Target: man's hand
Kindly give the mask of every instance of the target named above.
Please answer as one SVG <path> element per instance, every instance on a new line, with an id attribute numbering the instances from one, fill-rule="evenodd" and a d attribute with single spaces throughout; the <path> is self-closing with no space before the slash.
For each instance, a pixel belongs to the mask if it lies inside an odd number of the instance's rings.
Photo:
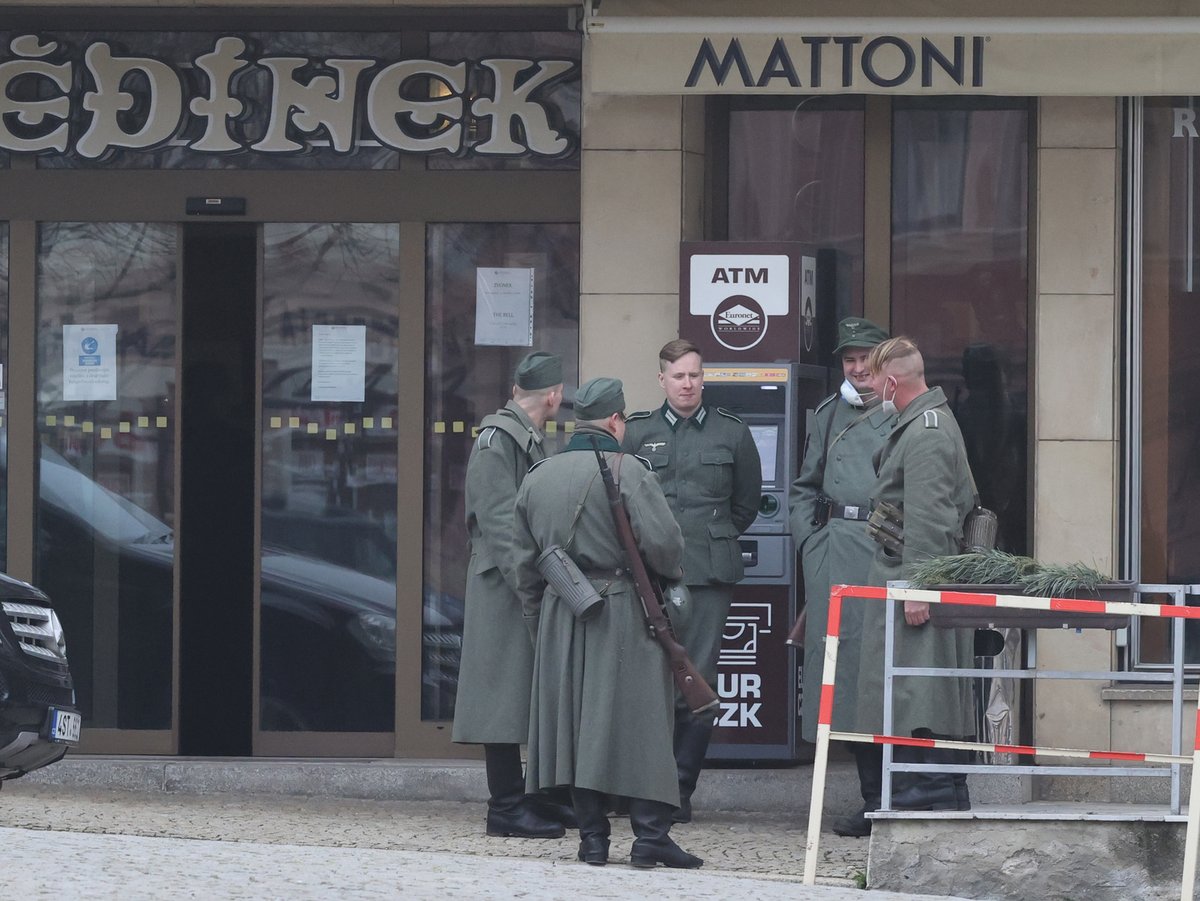
<path id="1" fill-rule="evenodd" d="M 925 602 L 904 601 L 904 614 L 906 623 L 911 626 L 920 626 L 925 624 L 929 619 L 929 604 Z"/>

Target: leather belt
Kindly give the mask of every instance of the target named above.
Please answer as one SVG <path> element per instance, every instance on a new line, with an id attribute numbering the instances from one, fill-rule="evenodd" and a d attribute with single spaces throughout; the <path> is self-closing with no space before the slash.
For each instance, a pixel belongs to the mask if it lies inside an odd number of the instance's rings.
<path id="1" fill-rule="evenodd" d="M 628 577 L 624 569 L 611 568 L 603 570 L 589 569 L 582 570 L 584 576 L 591 580 L 602 581 L 612 581 Z"/>
<path id="2" fill-rule="evenodd" d="M 842 505 L 834 503 L 831 506 L 830 519 L 842 519 L 854 521 L 867 521 L 870 514 L 870 510 L 869 505 Z"/>

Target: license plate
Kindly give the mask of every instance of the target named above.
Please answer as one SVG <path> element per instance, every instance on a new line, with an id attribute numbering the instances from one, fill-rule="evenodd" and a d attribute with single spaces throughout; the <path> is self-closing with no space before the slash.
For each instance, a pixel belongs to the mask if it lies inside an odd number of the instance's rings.
<path id="1" fill-rule="evenodd" d="M 51 713 L 49 736 L 51 740 L 57 742 L 78 743 L 80 739 L 81 721 L 81 714 L 52 708 Z"/>

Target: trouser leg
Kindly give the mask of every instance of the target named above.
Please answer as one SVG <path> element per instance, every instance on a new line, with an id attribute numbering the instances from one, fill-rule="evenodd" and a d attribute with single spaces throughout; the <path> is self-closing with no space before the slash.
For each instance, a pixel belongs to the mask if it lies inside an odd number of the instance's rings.
<path id="1" fill-rule="evenodd" d="M 697 868 L 703 864 L 703 860 L 683 850 L 670 837 L 669 833 L 672 823 L 673 806 L 663 802 L 631 797 L 629 803 L 631 827 L 635 836 L 630 855 L 630 865 L 641 868 L 652 868 L 659 864 L 674 868 Z"/>
<path id="2" fill-rule="evenodd" d="M 486 829 L 488 835 L 539 838 L 556 838 L 566 834 L 562 824 L 546 819 L 539 814 L 526 796 L 520 756 L 520 746 L 515 744 L 484 744 L 485 766 L 489 795 Z"/>
<path id="3" fill-rule="evenodd" d="M 610 823 L 606 813 L 608 795 L 594 790 L 573 787 L 569 790 L 579 826 L 580 840 L 578 859 L 592 865 L 603 865 L 607 863 L 609 847 Z"/>
<path id="4" fill-rule="evenodd" d="M 709 714 L 695 715 L 685 708 L 675 708 L 674 748 L 681 802 L 680 806 L 673 814 L 673 822 L 688 823 L 692 818 L 691 797 L 696 787 L 703 766 L 713 729 L 713 716 Z"/>

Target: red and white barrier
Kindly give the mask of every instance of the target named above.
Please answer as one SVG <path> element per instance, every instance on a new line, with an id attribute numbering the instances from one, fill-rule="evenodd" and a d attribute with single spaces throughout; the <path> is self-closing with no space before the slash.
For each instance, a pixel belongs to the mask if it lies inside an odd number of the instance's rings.
<path id="1" fill-rule="evenodd" d="M 1200 697 L 1198 703 L 1194 752 L 1190 755 L 1085 750 L 997 744 L 832 731 L 831 726 L 843 597 L 958 605 L 1126 615 L 1156 618 L 1200 619 L 1200 607 L 1005 595 L 906 588 L 836 585 L 831 591 L 818 716 L 816 749 L 806 845 L 804 884 L 813 885 L 815 881 L 829 745 L 831 739 L 869 743 L 985 751 L 1122 761 L 1192 764 L 1191 797 L 1187 819 L 1181 901 L 1192 901 L 1196 873 L 1198 837 L 1200 833 Z"/>

